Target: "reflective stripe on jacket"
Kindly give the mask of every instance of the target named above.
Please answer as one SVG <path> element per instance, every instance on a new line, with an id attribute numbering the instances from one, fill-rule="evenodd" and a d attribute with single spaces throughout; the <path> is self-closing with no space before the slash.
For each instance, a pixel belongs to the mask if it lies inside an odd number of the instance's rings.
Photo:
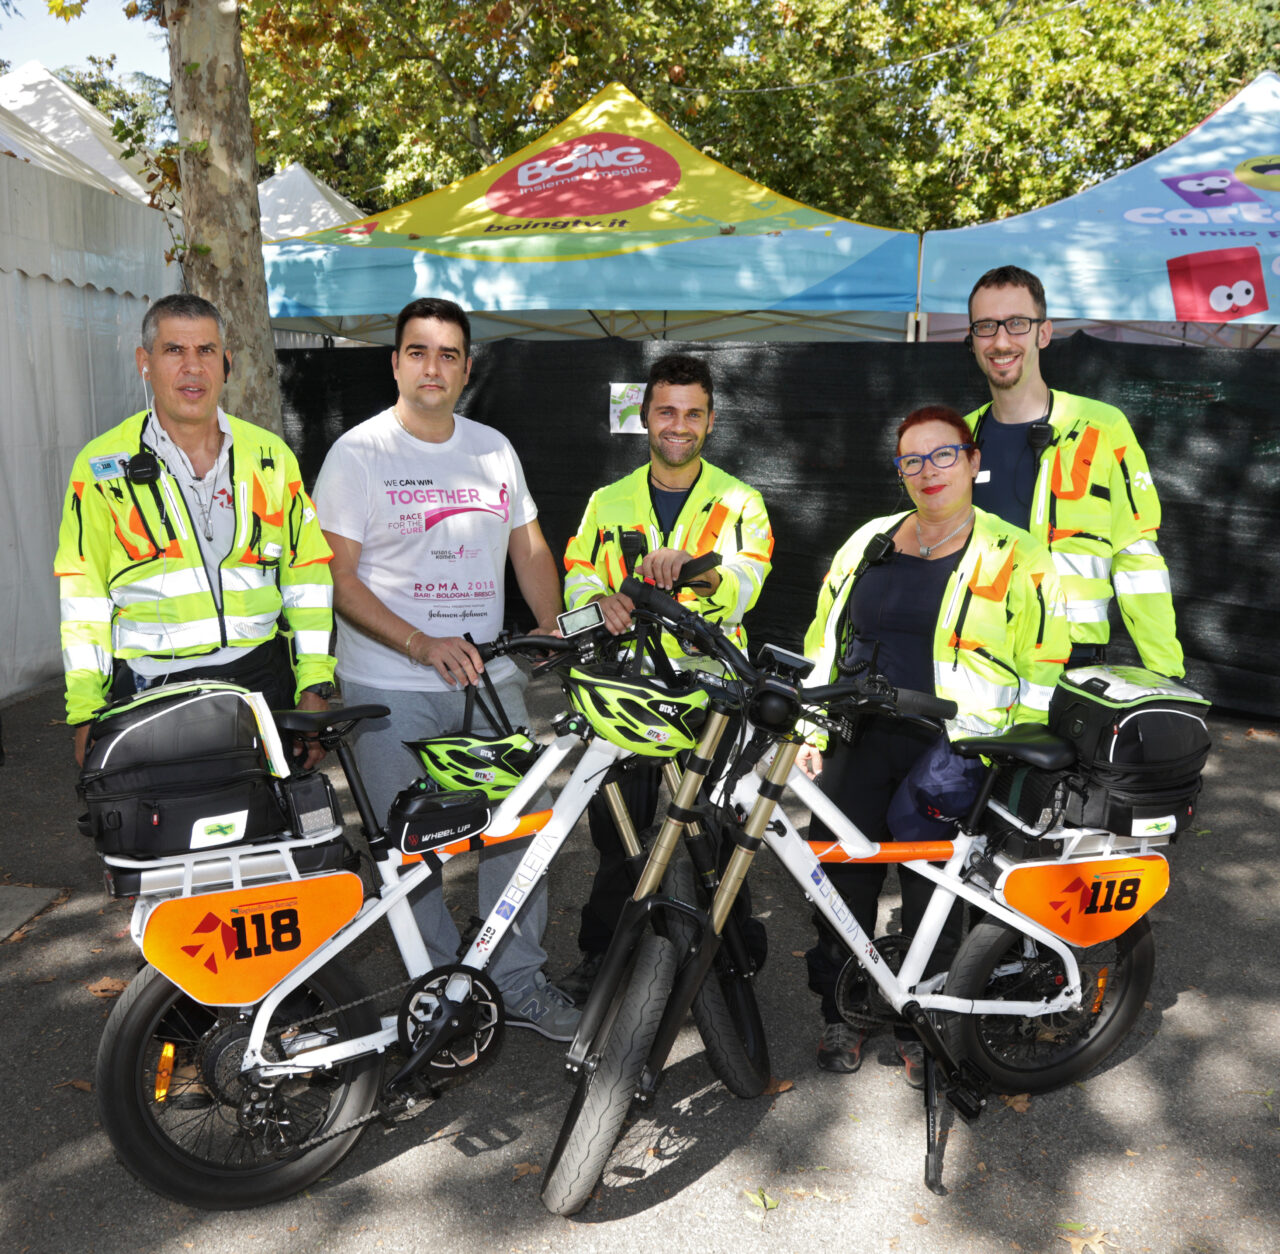
<path id="1" fill-rule="evenodd" d="M 976 507 L 973 531 L 946 586 L 934 637 L 933 666 L 936 696 L 957 702 L 958 716 L 947 723 L 950 737 L 996 733 L 1017 722 L 1047 722 L 1049 701 L 1070 648 L 1065 601 L 1048 552 L 1027 533 Z M 855 532 L 837 554 L 820 590 L 816 615 L 805 636 L 805 654 L 816 662 L 813 683 L 832 682 L 844 643 L 837 638 L 858 567 L 872 538 L 880 533 L 891 536 L 907 514 L 874 519 Z"/>
<path id="2" fill-rule="evenodd" d="M 663 535 L 650 492 L 648 463 L 618 481 L 596 491 L 590 498 L 577 534 L 569 540 L 565 554 L 565 605 L 571 610 L 602 594 L 617 592 L 623 580 L 622 532 L 634 529 L 644 536 L 646 553 L 665 547 L 685 550 L 695 556 L 714 551 L 721 554 L 720 584 L 713 595 L 701 597 L 691 590 L 681 590 L 677 599 L 707 618 L 718 622 L 738 648 L 746 649 L 746 635 L 740 623 L 755 602 L 771 566 L 773 539 L 765 506 L 759 492 L 705 461 L 670 534 Z M 678 641 L 664 635 L 665 650 L 674 657 L 684 655 Z"/>
<path id="3" fill-rule="evenodd" d="M 1159 500 L 1144 453 L 1123 413 L 1109 404 L 1054 390 L 1049 418 L 1054 438 L 1040 457 L 1031 509 L 1029 532 L 1050 550 L 1067 599 L 1072 642 L 1103 645 L 1109 640 L 1108 605 L 1114 592 L 1127 628 L 1147 667 L 1164 675 L 1181 676 L 1184 672 L 1183 654 L 1177 639 L 1168 570 L 1155 541 L 1161 517 Z M 965 417 L 976 436 L 982 421 L 991 421 L 988 404 Z"/>
<path id="4" fill-rule="evenodd" d="M 114 658 L 200 655 L 228 645 L 252 647 L 274 638 L 281 613 L 294 634 L 297 692 L 313 684 L 332 680 L 334 661 L 329 652 L 332 612 L 331 554 L 302 483 L 296 458 L 282 439 L 263 429 L 231 417 L 230 471 L 236 520 L 232 549 L 220 565 L 221 611 L 210 587 L 196 531 L 179 486 L 165 469 L 155 483 L 133 483 L 120 470 L 119 459 L 134 456 L 141 448 L 146 412 L 136 414 L 88 444 L 75 460 L 63 511 L 55 567 L 60 587 L 63 655 L 69 724 L 85 722 L 108 698 Z"/>

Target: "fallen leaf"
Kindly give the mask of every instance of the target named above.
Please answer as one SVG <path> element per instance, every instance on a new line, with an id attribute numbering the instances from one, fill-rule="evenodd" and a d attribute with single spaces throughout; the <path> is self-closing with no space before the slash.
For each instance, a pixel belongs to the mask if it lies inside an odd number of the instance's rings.
<path id="1" fill-rule="evenodd" d="M 1260 729 L 1251 727 L 1246 732 L 1246 737 L 1253 738 L 1273 739 L 1276 738 L 1277 732 L 1266 729 Z"/>
<path id="2" fill-rule="evenodd" d="M 83 1092 L 93 1092 L 93 1086 L 90 1081 L 83 1079 L 74 1079 L 62 1082 L 53 1086 L 56 1089 L 64 1087 L 71 1087 Z"/>
<path id="3" fill-rule="evenodd" d="M 913 1213 L 910 1217 L 913 1223 L 923 1226 L 928 1225 L 929 1221 L 922 1215 L 918 1213 Z"/>
<path id="4" fill-rule="evenodd" d="M 1031 1099 L 1028 1093 L 1014 1095 L 1002 1095 L 1002 1100 L 1008 1108 L 1018 1113 L 1025 1113 L 1031 1107 Z"/>
<path id="5" fill-rule="evenodd" d="M 522 1162 L 515 1165 L 513 1179 L 519 1179 L 526 1176 L 539 1173 L 541 1169 L 540 1165 L 529 1162 Z"/>
<path id="6" fill-rule="evenodd" d="M 806 956 L 805 951 L 795 950 L 797 951 L 791 951 L 792 956 L 798 958 L 802 958 Z"/>
<path id="7" fill-rule="evenodd" d="M 766 1213 L 778 1207 L 778 1201 L 768 1195 L 763 1188 L 759 1188 L 754 1192 L 744 1189 L 744 1195 L 756 1206 Z"/>
<path id="8" fill-rule="evenodd" d="M 1126 1156 L 1131 1157 L 1136 1157 L 1141 1156 L 1139 1152 L 1129 1149 L 1124 1150 Z"/>
<path id="9" fill-rule="evenodd" d="M 94 996 L 101 998 L 116 998 L 128 987 L 127 981 L 111 977 L 103 977 L 97 981 L 84 987 Z"/>
<path id="10" fill-rule="evenodd" d="M 24 925 L 16 929 L 7 937 L 3 943 L 15 943 L 25 939 L 28 932 L 28 927 Z"/>
<path id="11" fill-rule="evenodd" d="M 1081 1236 L 1063 1236 L 1059 1233 L 1059 1240 L 1068 1242 L 1071 1247 L 1071 1254 L 1105 1254 L 1108 1249 L 1116 1250 L 1121 1248 L 1115 1241 L 1108 1241 L 1106 1232 L 1097 1227 L 1091 1232 L 1086 1232 Z"/>
<path id="12" fill-rule="evenodd" d="M 763 1095 L 771 1095 L 783 1093 L 791 1090 L 794 1086 L 792 1080 L 780 1080 L 776 1077 L 771 1077 L 770 1081 L 763 1090 Z"/>
<path id="13" fill-rule="evenodd" d="M 1104 1254 L 1107 1248 L 1118 1250 L 1119 1246 L 1106 1239 L 1109 1233 L 1095 1226 L 1092 1230 L 1079 1236 L 1070 1236 L 1063 1234 L 1057 1234 L 1059 1239 L 1066 1241 L 1071 1246 L 1072 1254 Z M 1083 1225 L 1069 1225 L 1078 1228 Z"/>

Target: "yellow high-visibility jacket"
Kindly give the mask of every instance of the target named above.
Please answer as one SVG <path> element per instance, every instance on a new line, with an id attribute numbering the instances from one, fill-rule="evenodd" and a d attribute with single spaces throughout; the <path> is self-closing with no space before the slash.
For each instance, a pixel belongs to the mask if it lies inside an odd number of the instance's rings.
<path id="1" fill-rule="evenodd" d="M 331 554 L 302 481 L 296 458 L 282 439 L 259 427 L 228 416 L 232 437 L 230 470 L 236 519 L 233 548 L 220 564 L 221 611 L 213 595 L 194 524 L 177 483 L 163 466 L 155 483 L 131 482 L 121 461 L 142 451 L 146 412 L 134 415 L 89 443 L 75 460 L 64 505 L 54 569 L 60 584 L 61 632 L 69 724 L 84 723 L 108 700 L 115 658 L 193 656 L 230 646 L 252 647 L 274 638 L 281 613 L 293 634 L 298 695 L 308 686 L 333 680 L 334 660 L 329 651 L 332 616 Z"/>
<path id="2" fill-rule="evenodd" d="M 1168 569 L 1155 541 L 1161 518 L 1160 504 L 1145 455 L 1122 411 L 1098 401 L 1054 390 L 1049 418 L 1054 440 L 1040 455 L 1028 529 L 1050 551 L 1066 597 L 1072 643 L 1105 644 L 1109 638 L 1108 605 L 1114 591 L 1124 622 L 1147 668 L 1172 677 L 1184 675 L 1183 652 L 1178 642 Z M 982 421 L 991 421 L 988 404 L 965 417 L 977 438 Z"/>
<path id="3" fill-rule="evenodd" d="M 602 594 L 617 592 L 624 578 L 621 534 L 632 529 L 644 535 L 648 552 L 665 547 L 685 550 L 696 556 L 713 551 L 721 554 L 720 583 L 713 595 L 703 597 L 688 589 L 680 591 L 677 599 L 705 617 L 720 624 L 728 637 L 740 649 L 747 647 L 742 618 L 755 603 L 771 565 L 773 538 L 761 493 L 705 461 L 671 532 L 664 535 L 650 493 L 648 464 L 592 494 L 576 535 L 568 543 L 565 554 L 565 605 L 571 610 Z M 679 642 L 664 633 L 664 648 L 673 658 L 683 655 Z"/>
<path id="4" fill-rule="evenodd" d="M 935 696 L 956 701 L 959 714 L 946 725 L 950 737 L 994 734 L 1018 722 L 1047 722 L 1050 698 L 1070 649 L 1065 601 L 1048 552 L 1027 533 L 976 507 L 973 531 L 946 586 L 934 635 L 933 666 Z M 814 683 L 833 682 L 848 641 L 841 638 L 846 606 L 855 583 L 854 576 L 874 535 L 893 535 L 906 513 L 875 519 L 858 529 L 838 552 L 820 590 L 816 614 L 805 635 L 805 655 L 815 661 Z"/>

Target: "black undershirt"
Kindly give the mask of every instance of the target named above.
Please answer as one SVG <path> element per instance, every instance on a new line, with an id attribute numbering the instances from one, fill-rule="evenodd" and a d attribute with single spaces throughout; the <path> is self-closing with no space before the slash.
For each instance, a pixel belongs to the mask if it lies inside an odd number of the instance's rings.
<path id="1" fill-rule="evenodd" d="M 948 580 L 958 565 L 964 546 L 951 555 L 931 560 L 894 551 L 888 561 L 869 567 L 854 587 L 848 608 L 857 634 L 848 653 L 851 661 L 871 660 L 875 645 L 880 644 L 875 666 L 894 686 L 932 693 L 935 689 L 933 669 L 933 641 Z"/>
<path id="2" fill-rule="evenodd" d="M 659 487 L 651 480 L 650 487 L 653 504 L 664 536 L 672 531 L 693 487 L 680 491 L 670 491 Z"/>
<path id="3" fill-rule="evenodd" d="M 1024 530 L 1028 528 L 1038 466 L 1039 457 L 1026 440 L 1031 423 L 1001 424 L 988 414 L 982 424 L 980 436 L 981 464 L 979 478 L 973 489 L 973 504 Z"/>

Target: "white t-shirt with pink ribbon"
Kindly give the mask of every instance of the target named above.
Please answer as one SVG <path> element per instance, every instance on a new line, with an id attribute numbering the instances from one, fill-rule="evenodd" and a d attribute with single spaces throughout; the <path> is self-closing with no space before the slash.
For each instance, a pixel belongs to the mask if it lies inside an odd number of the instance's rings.
<path id="1" fill-rule="evenodd" d="M 455 430 L 448 441 L 435 445 L 409 435 L 390 408 L 346 432 L 330 447 L 313 493 L 322 528 L 361 544 L 357 575 L 385 606 L 430 636 L 461 636 L 468 631 L 477 642 L 490 642 L 502 629 L 504 618 L 504 580 L 509 532 L 538 517 L 517 455 L 505 436 L 489 427 L 454 414 Z M 449 687 L 432 666 L 413 666 L 405 655 L 362 634 L 337 614 L 337 675 L 371 686 L 395 689 L 445 690 Z M 485 668 L 495 682 L 514 672 L 514 662 L 499 658 Z"/>

